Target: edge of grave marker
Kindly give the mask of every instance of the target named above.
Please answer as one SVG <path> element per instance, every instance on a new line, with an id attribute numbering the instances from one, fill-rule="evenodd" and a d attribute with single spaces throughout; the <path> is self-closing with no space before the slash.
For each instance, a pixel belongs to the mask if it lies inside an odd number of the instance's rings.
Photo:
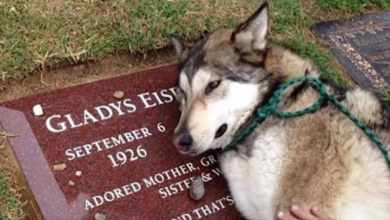
<path id="1" fill-rule="evenodd" d="M 26 118 L 22 112 L 0 106 L 0 122 L 4 131 L 4 132 L 18 136 L 8 138 L 9 144 L 13 146 L 11 149 L 19 164 L 27 181 L 25 183 L 33 193 L 34 198 L 39 207 L 40 214 L 46 219 L 68 220 L 71 219 L 81 219 L 84 213 L 75 213 L 72 209 L 80 205 L 83 206 L 83 200 L 82 195 L 70 205 L 67 202 L 56 181 L 52 172 L 53 172 L 45 158 Z M 35 176 L 36 172 L 39 172 L 40 176 Z M 50 190 L 41 190 L 46 188 L 50 188 Z M 27 148 L 27 143 L 31 147 Z M 8 124 L 5 128 L 4 124 Z M 57 208 L 61 206 L 61 210 Z"/>

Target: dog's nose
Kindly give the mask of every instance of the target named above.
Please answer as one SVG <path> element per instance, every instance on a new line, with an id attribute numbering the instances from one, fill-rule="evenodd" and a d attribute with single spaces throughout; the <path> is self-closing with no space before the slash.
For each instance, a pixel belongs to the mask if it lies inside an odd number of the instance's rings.
<path id="1" fill-rule="evenodd" d="M 188 151 L 193 143 L 193 141 L 192 137 L 189 133 L 185 133 L 179 138 L 179 142 L 178 143 L 181 149 L 181 150 L 186 151 Z"/>

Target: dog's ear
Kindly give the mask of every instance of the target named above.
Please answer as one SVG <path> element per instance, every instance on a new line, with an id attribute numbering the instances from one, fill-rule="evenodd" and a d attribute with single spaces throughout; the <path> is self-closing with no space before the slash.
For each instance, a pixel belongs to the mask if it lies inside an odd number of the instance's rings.
<path id="1" fill-rule="evenodd" d="M 179 57 L 182 55 L 185 50 L 186 49 L 184 44 L 183 43 L 180 38 L 176 37 L 171 37 L 171 41 L 174 47 L 176 52 Z"/>
<path id="2" fill-rule="evenodd" d="M 253 14 L 243 23 L 238 26 L 235 30 L 232 35 L 232 40 L 236 45 L 237 49 L 244 53 L 255 50 L 264 50 L 266 46 L 266 39 L 268 31 L 269 22 L 268 9 L 268 2 L 264 2 L 257 11 Z"/>

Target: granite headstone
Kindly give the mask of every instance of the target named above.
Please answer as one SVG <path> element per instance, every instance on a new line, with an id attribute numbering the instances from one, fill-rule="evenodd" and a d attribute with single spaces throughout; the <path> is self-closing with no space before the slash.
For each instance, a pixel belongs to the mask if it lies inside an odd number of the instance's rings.
<path id="1" fill-rule="evenodd" d="M 22 170 L 41 213 L 46 220 L 71 220 L 94 219 L 95 215 L 105 216 L 109 220 L 180 220 L 213 219 L 235 220 L 242 218 L 234 206 L 234 202 L 219 168 L 216 155 L 211 151 L 195 157 L 181 155 L 172 144 L 172 134 L 179 117 L 179 113 L 175 99 L 176 64 L 150 70 L 36 95 L 0 104 L 0 123 L 5 132 L 17 136 L 9 138 L 9 143 Z M 189 193 L 191 179 L 200 175 L 204 179 L 206 191 L 205 196 L 199 201 L 191 200 Z"/>

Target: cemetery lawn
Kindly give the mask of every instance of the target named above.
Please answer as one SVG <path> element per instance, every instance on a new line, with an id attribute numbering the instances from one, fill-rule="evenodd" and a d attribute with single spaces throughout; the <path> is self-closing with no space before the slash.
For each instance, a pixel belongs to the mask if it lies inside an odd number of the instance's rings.
<path id="1" fill-rule="evenodd" d="M 38 71 L 44 68 L 53 67 L 57 64 L 66 62 L 72 64 L 89 60 L 100 60 L 120 51 L 127 51 L 135 53 L 158 49 L 170 45 L 170 36 L 176 35 L 188 40 L 197 39 L 204 33 L 212 30 L 221 25 L 235 25 L 244 18 L 259 4 L 259 0 L 239 1 L 235 0 L 219 1 L 200 0 L 196 1 L 186 0 L 132 0 L 122 1 L 118 0 L 106 1 L 99 0 L 83 1 L 61 0 L 47 2 L 43 0 L 29 1 L 8 0 L 0 3 L 0 20 L 5 22 L 0 22 L 0 60 L 0 80 L 20 79 L 34 71 Z"/>
<path id="2" fill-rule="evenodd" d="M 317 4 L 321 7 L 328 10 L 336 10 L 340 12 L 360 12 L 364 10 L 366 8 L 372 8 L 370 7 L 377 8 L 375 7 L 382 9 L 390 8 L 390 1 L 386 0 L 316 0 Z"/>
<path id="3" fill-rule="evenodd" d="M 24 211 L 22 208 L 22 204 L 20 201 L 20 195 L 16 191 L 12 189 L 7 185 L 5 184 L 6 180 L 5 174 L 1 171 L 0 172 L 0 219 L 3 220 L 19 220 L 24 219 Z"/>
<path id="4" fill-rule="evenodd" d="M 223 1 L 211 0 L 133 0 L 121 1 L 117 0 L 107 1 L 97 0 L 85 1 L 57 0 L 48 2 L 43 0 L 27 1 L 8 0 L 0 3 L 0 83 L 0 100 L 6 99 L 2 89 L 16 83 L 22 84 L 23 80 L 47 70 L 49 75 L 51 69 L 90 61 L 99 61 L 106 60 L 118 53 L 129 52 L 134 55 L 163 48 L 170 46 L 170 36 L 175 35 L 190 41 L 198 39 L 205 34 L 220 26 L 234 26 L 245 19 L 258 8 L 263 0 L 227 0 Z M 356 15 L 361 12 L 370 12 L 390 9 L 390 1 L 386 0 L 271 0 L 270 5 L 270 34 L 277 41 L 289 46 L 301 54 L 314 60 L 326 77 L 343 86 L 352 82 L 318 40 L 310 33 L 309 28 L 315 22 L 351 16 Z M 22 219 L 23 207 L 17 192 L 10 187 L 7 180 L 9 176 L 12 180 L 12 172 L 3 168 L 0 163 L 0 219 L 9 220 Z M 31 90 L 30 94 L 38 91 L 34 85 L 23 90 Z M 108 73 L 112 71 L 107 67 L 99 71 Z M 139 64 L 133 61 L 126 61 L 134 67 Z M 21 89 L 12 93 L 22 94 Z M 66 85 L 70 81 L 62 81 Z M 387 97 L 390 102 L 390 93 Z"/>
<path id="5" fill-rule="evenodd" d="M 31 74 L 46 69 L 56 68 L 61 64 L 74 64 L 94 60 L 101 60 L 115 53 L 125 51 L 135 54 L 162 48 L 170 45 L 170 36 L 176 35 L 188 40 L 195 40 L 200 38 L 203 34 L 211 31 L 220 26 L 234 26 L 250 15 L 264 0 L 257 0 L 239 1 L 235 0 L 217 1 L 200 0 L 196 1 L 186 0 L 176 0 L 158 1 L 158 5 L 154 0 L 103 1 L 99 0 L 87 1 L 53 1 L 48 4 L 45 0 L 29 1 L 8 0 L 0 3 L 0 20 L 5 21 L 0 23 L 0 60 L 0 83 L 4 84 L 9 81 L 22 79 Z M 374 10 L 390 8 L 390 2 L 386 0 L 277 0 L 269 2 L 272 22 L 271 31 L 274 36 L 303 54 L 312 58 L 317 62 L 324 74 L 343 86 L 347 82 L 331 67 L 329 54 L 319 49 L 317 42 L 311 37 L 308 28 L 313 23 L 316 13 L 312 13 L 311 8 L 319 8 L 323 11 L 330 11 L 335 15 L 361 12 L 367 9 Z"/>

